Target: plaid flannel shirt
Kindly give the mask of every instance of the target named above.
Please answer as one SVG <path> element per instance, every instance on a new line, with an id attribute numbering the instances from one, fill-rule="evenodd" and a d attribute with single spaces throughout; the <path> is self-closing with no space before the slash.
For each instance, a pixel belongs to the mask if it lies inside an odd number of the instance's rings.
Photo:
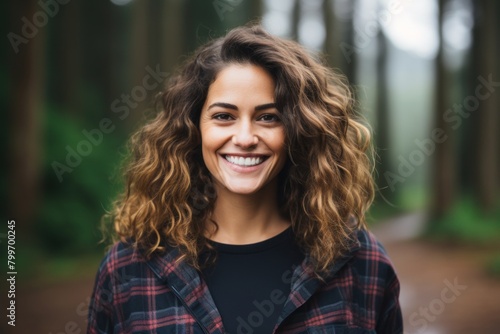
<path id="1" fill-rule="evenodd" d="M 147 261 L 137 250 L 123 243 L 117 243 L 110 249 L 99 268 L 89 309 L 88 334 L 117 333 L 190 333 L 219 334 L 226 333 L 219 313 L 205 283 L 196 270 L 184 262 L 176 262 L 180 252 L 175 248 L 162 255 L 155 255 Z M 362 230 L 357 232 L 357 241 L 346 255 L 333 265 L 328 276 L 322 281 L 313 274 L 310 259 L 307 255 L 301 265 L 295 268 L 291 280 L 291 291 L 283 305 L 281 314 L 274 329 L 274 333 L 403 333 L 401 312 L 398 300 L 399 292 L 399 282 L 385 251 L 370 232 Z M 258 326 L 259 317 L 265 316 L 265 307 L 256 309 L 251 326 L 247 324 L 240 329 L 243 334 L 260 333 Z"/>

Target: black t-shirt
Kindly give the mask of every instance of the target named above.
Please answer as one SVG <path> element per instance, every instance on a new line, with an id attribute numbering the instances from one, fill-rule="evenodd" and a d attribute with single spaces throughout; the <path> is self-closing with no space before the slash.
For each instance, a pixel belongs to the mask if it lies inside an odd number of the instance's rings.
<path id="1" fill-rule="evenodd" d="M 219 243 L 211 241 L 217 253 L 215 264 L 204 269 L 202 273 L 221 316 L 226 331 L 231 334 L 250 333 L 272 333 L 278 317 L 290 292 L 290 282 L 294 268 L 300 264 L 304 257 L 303 253 L 295 243 L 291 227 L 281 233 L 265 241 L 246 245 L 232 245 Z"/>

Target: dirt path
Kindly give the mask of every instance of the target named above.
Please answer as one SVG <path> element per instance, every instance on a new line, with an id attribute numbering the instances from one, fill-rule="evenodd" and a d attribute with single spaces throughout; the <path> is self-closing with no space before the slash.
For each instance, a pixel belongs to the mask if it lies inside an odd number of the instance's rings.
<path id="1" fill-rule="evenodd" d="M 422 333 L 435 334 L 500 334 L 500 280 L 489 277 L 484 270 L 484 264 L 489 254 L 489 250 L 468 247 L 446 246 L 418 240 L 414 240 L 411 231 L 418 234 L 422 217 L 418 215 L 410 215 L 385 223 L 373 231 L 384 244 L 395 266 L 401 281 L 401 294 L 400 298 L 405 324 L 405 333 L 410 334 Z"/>
<path id="2" fill-rule="evenodd" d="M 86 320 L 89 301 L 93 286 L 93 276 L 89 274 L 85 277 L 68 281 L 39 284 L 30 284 L 26 282 L 20 282 L 19 288 L 20 292 L 16 301 L 17 309 L 15 330 L 9 326 L 7 333 L 12 333 L 33 334 L 37 333 L 46 334 L 81 334 L 86 333 Z"/>
<path id="3" fill-rule="evenodd" d="M 421 216 L 411 215 L 393 220 L 378 226 L 374 231 L 386 248 L 397 270 L 401 283 L 401 300 L 405 325 L 405 334 L 500 334 L 500 281 L 489 278 L 483 271 L 486 252 L 478 249 L 449 247 L 411 239 L 414 234 L 418 233 Z M 67 281 L 32 285 L 26 282 L 19 283 L 19 293 L 16 301 L 17 307 L 16 328 L 9 327 L 4 330 L 5 322 L 0 326 L 1 333 L 84 334 L 86 330 L 86 312 L 93 283 L 93 277 L 98 264 L 96 263 L 95 270 L 78 279 Z"/>

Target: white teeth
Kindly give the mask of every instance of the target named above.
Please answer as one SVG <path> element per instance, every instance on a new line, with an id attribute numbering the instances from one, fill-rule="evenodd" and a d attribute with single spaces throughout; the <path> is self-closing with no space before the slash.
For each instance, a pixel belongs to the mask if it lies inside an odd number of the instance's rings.
<path id="1" fill-rule="evenodd" d="M 251 157 L 253 158 L 247 157 L 248 158 L 225 155 L 227 156 L 224 157 L 230 162 L 237 165 L 244 166 L 252 166 L 257 165 L 263 162 L 263 158 L 259 157 Z"/>

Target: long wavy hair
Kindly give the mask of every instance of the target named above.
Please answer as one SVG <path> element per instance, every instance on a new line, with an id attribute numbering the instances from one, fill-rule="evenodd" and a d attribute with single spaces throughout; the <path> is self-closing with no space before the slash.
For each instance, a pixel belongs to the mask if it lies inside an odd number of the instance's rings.
<path id="1" fill-rule="evenodd" d="M 232 29 L 226 36 L 212 41 L 198 49 L 169 80 L 157 103 L 159 111 L 156 117 L 132 136 L 130 143 L 130 156 L 125 167 L 126 189 L 114 204 L 109 216 L 113 222 L 114 240 L 126 240 L 143 250 L 147 256 L 177 246 L 181 251 L 181 259 L 187 260 L 195 268 L 200 269 L 199 257 L 208 245 L 205 224 L 210 218 L 217 197 L 210 174 L 202 161 L 199 118 L 209 87 L 221 70 L 231 64 L 252 64 L 263 67 L 275 80 L 275 101 L 285 129 L 288 161 L 280 176 L 278 195 L 280 208 L 290 221 L 298 243 L 313 261 L 315 272 L 326 271 L 332 263 L 348 249 L 353 230 L 365 227 L 365 213 L 372 201 L 374 191 L 370 156 L 370 132 L 358 119 L 354 111 L 353 96 L 344 77 L 335 73 L 296 42 L 272 36 L 257 25 Z"/>

